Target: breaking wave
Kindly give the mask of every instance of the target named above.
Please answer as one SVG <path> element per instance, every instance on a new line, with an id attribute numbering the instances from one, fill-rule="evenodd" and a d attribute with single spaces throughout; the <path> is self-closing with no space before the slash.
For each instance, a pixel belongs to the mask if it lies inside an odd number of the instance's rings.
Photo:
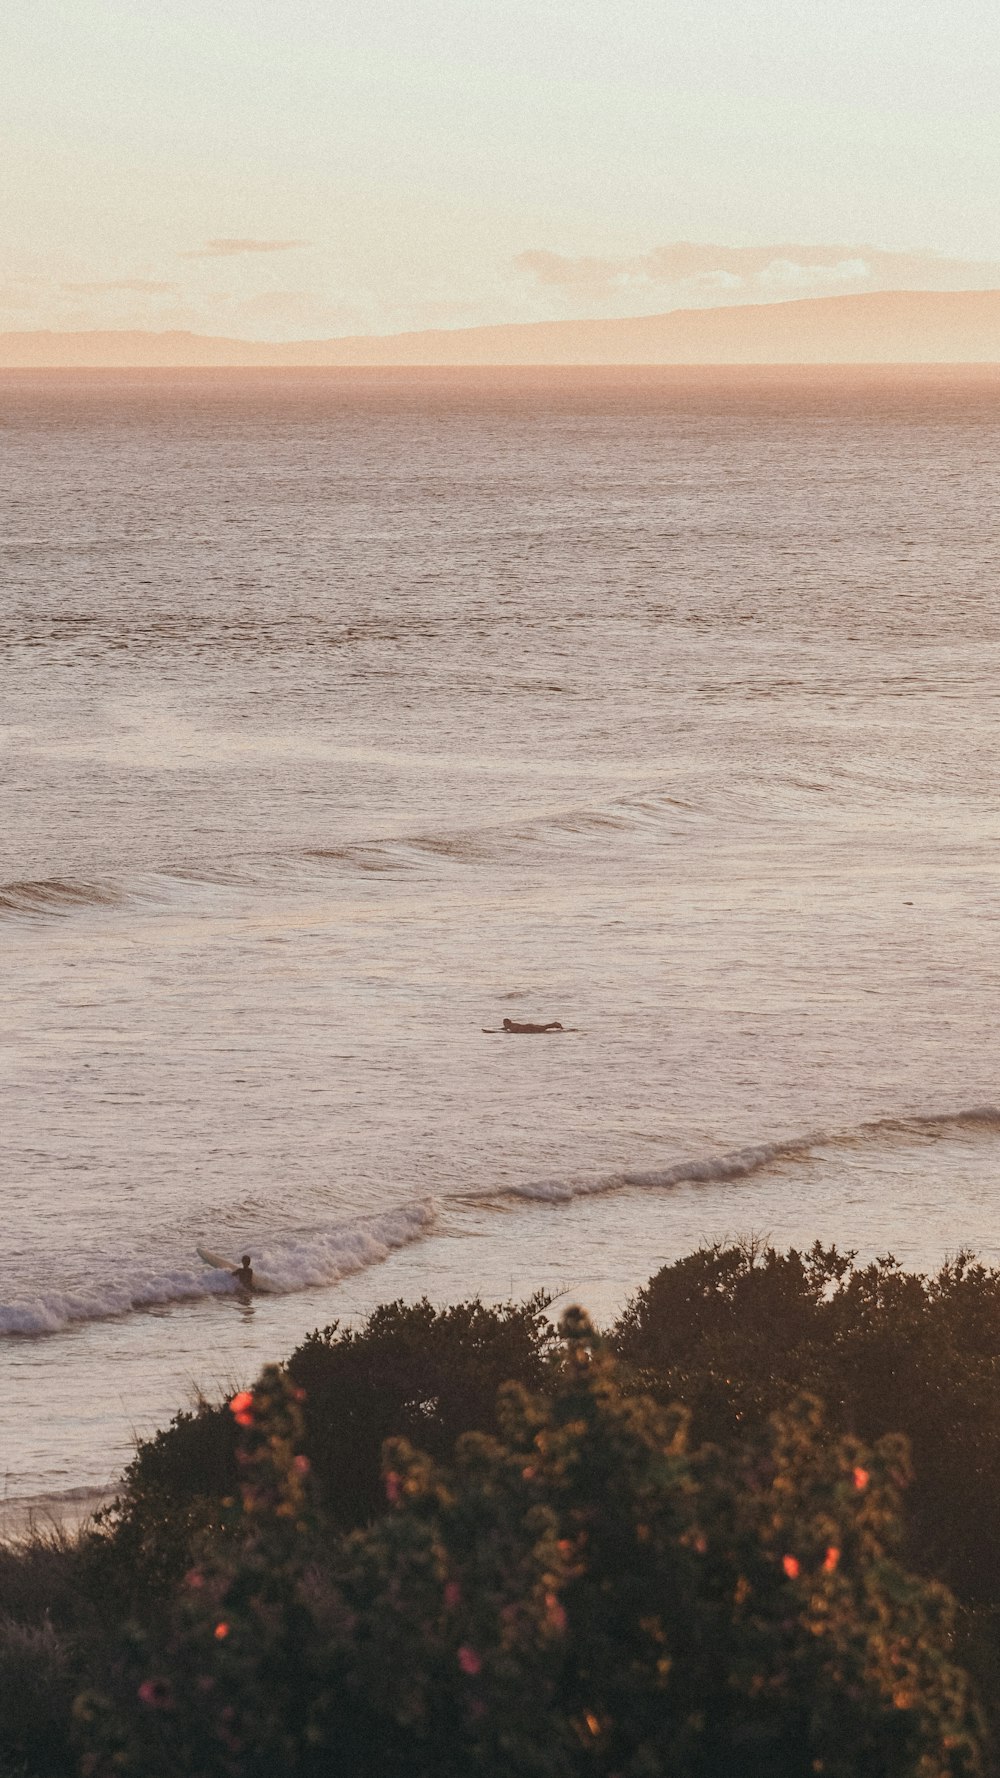
<path id="1" fill-rule="evenodd" d="M 664 1167 L 522 1181 L 453 1195 L 454 1205 L 516 1200 L 554 1205 L 571 1203 L 576 1198 L 630 1188 L 665 1190 L 685 1184 L 712 1184 L 747 1178 L 781 1162 L 803 1160 L 821 1152 L 891 1146 L 916 1138 L 931 1141 L 964 1129 L 1000 1132 L 1000 1107 L 986 1105 L 964 1109 L 873 1120 L 840 1132 L 817 1131 L 803 1136 L 746 1146 L 721 1154 L 680 1159 Z M 429 1198 L 355 1221 L 253 1243 L 253 1263 L 270 1293 L 284 1294 L 329 1285 L 384 1261 L 394 1250 L 431 1235 L 442 1211 L 442 1200 Z M 28 1294 L 0 1306 L 0 1335 L 38 1335 L 61 1332 L 73 1324 L 120 1316 L 135 1311 L 234 1293 L 236 1287 L 226 1272 L 186 1264 L 165 1272 L 143 1271 L 84 1290 L 64 1289 Z"/>
<path id="2" fill-rule="evenodd" d="M 385 1260 L 391 1252 L 425 1236 L 436 1221 L 439 1205 L 429 1198 L 368 1218 L 254 1246 L 254 1265 L 267 1277 L 270 1289 L 281 1294 L 331 1284 Z M 231 1294 L 238 1288 L 225 1272 L 185 1264 L 165 1272 L 136 1272 L 119 1280 L 107 1280 L 88 1290 L 55 1290 L 40 1292 L 0 1305 L 0 1335 L 41 1335 L 62 1332 L 73 1324 L 107 1319 L 140 1310 Z"/>
<path id="3" fill-rule="evenodd" d="M 928 1136 L 965 1128 L 1000 1129 L 1000 1107 L 980 1106 L 950 1112 L 873 1120 L 842 1132 L 815 1132 L 802 1137 L 749 1146 L 718 1155 L 681 1160 L 661 1169 L 626 1170 L 602 1175 L 544 1179 L 505 1186 L 503 1196 L 552 1203 L 569 1202 L 578 1197 L 628 1188 L 666 1189 L 680 1184 L 726 1182 L 756 1174 L 781 1161 L 803 1159 L 821 1149 L 858 1147 L 902 1140 L 909 1136 Z"/>

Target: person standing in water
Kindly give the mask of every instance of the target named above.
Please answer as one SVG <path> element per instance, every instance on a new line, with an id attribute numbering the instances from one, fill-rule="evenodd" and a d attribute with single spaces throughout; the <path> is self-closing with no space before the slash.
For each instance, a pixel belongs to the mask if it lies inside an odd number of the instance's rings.
<path id="1" fill-rule="evenodd" d="M 241 1256 L 241 1266 L 231 1274 L 243 1290 L 250 1291 L 254 1288 L 254 1276 L 251 1264 L 251 1257 L 248 1253 Z"/>

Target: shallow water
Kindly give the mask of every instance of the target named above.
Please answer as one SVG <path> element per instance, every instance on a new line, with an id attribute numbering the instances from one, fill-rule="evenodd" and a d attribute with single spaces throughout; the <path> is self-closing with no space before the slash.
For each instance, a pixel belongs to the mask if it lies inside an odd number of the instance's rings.
<path id="1" fill-rule="evenodd" d="M 822 1238 L 928 1267 L 963 1244 L 995 1258 L 999 1115 L 954 1116 L 996 1102 L 1000 896 L 995 748 L 1000 630 L 996 509 L 1000 387 L 995 377 L 789 373 L 475 375 L 364 373 L 5 375 L 0 379 L 0 686 L 5 1236 L 0 1273 L 0 1484 L 11 1501 L 106 1485 L 127 1458 L 132 1432 L 163 1424 L 191 1386 L 243 1380 L 315 1326 L 397 1295 L 573 1293 L 605 1318 L 656 1265 L 704 1239 L 754 1228 L 782 1240 Z M 252 1255 L 281 1290 L 241 1309 L 196 1246 Z M 484 1036 L 507 1015 L 577 1027 L 553 1038 Z"/>

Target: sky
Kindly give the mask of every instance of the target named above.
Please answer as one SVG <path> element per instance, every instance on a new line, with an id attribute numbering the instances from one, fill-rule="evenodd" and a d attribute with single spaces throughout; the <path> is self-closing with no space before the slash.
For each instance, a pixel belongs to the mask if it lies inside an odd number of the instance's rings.
<path id="1" fill-rule="evenodd" d="M 891 288 L 1000 288 L 1000 6 L 990 0 L 598 0 L 25 0 L 0 5 L 0 329 L 155 328 L 277 340 L 581 316 L 640 315 L 676 308 Z"/>

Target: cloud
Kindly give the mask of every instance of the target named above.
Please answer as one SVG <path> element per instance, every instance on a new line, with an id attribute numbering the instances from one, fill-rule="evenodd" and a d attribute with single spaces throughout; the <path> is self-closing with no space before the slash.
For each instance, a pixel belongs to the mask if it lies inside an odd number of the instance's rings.
<path id="1" fill-rule="evenodd" d="M 895 252 L 864 245 L 810 245 L 786 243 L 756 247 L 732 247 L 686 242 L 665 243 L 646 254 L 616 257 L 570 257 L 540 248 L 516 255 L 514 267 L 542 286 L 578 302 L 582 296 L 607 304 L 670 299 L 696 307 L 736 301 L 747 302 L 847 291 L 906 289 L 956 290 L 1000 287 L 1000 262 L 963 260 L 931 252 Z"/>
<path id="2" fill-rule="evenodd" d="M 177 287 L 174 283 L 137 279 L 126 279 L 94 282 L 64 282 L 61 286 L 62 290 L 76 294 L 101 294 L 111 292 L 125 292 L 148 295 L 170 293 L 176 291 Z"/>
<path id="3" fill-rule="evenodd" d="M 215 238 L 208 241 L 202 248 L 183 251 L 178 256 L 191 259 L 225 257 L 255 254 L 266 254 L 286 251 L 307 246 L 308 242 L 296 239 L 269 240 L 245 238 Z"/>

